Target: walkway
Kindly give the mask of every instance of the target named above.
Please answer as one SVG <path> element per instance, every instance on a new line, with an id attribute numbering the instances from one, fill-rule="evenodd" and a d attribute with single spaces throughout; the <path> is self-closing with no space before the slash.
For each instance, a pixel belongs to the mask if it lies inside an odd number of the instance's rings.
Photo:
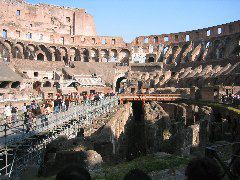
<path id="1" fill-rule="evenodd" d="M 70 108 L 68 111 L 62 112 L 56 114 L 52 114 L 46 118 L 44 117 L 36 119 L 36 121 L 33 126 L 32 131 L 26 134 L 26 128 L 23 121 L 19 121 L 14 125 L 10 129 L 4 125 L 0 125 L 0 180 L 2 175 L 13 176 L 18 176 L 21 172 L 24 166 L 34 161 L 41 161 L 41 157 L 42 151 L 47 144 L 58 137 L 62 135 L 71 136 L 76 136 L 79 129 L 85 125 L 91 125 L 94 119 L 100 116 L 113 111 L 118 105 L 118 97 L 108 97 L 103 100 L 99 101 L 93 102 L 93 104 L 84 104 Z"/>

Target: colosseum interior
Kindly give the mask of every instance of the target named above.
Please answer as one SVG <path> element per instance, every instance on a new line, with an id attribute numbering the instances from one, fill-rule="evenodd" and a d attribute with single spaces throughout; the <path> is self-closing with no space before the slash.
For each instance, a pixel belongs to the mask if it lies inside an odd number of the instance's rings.
<path id="1" fill-rule="evenodd" d="M 78 133 L 82 132 L 82 136 L 73 137 L 66 134 L 57 133 L 65 136 L 58 137 L 47 145 L 45 149 L 44 162 L 40 167 L 38 171 L 39 176 L 54 176 L 69 159 L 78 162 L 82 161 L 74 157 L 81 156 L 81 146 L 90 158 L 96 157 L 96 164 L 102 161 L 107 164 L 114 164 L 131 161 L 143 155 L 152 155 L 163 158 L 173 155 L 177 157 L 190 157 L 204 154 L 208 146 L 230 144 L 231 151 L 240 138 L 240 21 L 231 22 L 206 28 L 183 32 L 167 34 L 136 37 L 131 43 L 126 43 L 122 37 L 98 36 L 93 16 L 84 9 L 76 9 L 43 4 L 32 5 L 22 0 L 0 0 L 0 29 L 2 33 L 0 40 L 0 114 L 4 113 L 4 106 L 11 103 L 20 110 L 24 103 L 30 103 L 34 100 L 40 103 L 54 99 L 59 94 L 63 97 L 71 97 L 72 102 L 82 103 L 84 95 L 98 94 L 113 95 L 118 99 L 118 105 L 111 111 L 99 117 L 94 117 L 92 123 L 81 127 Z M 92 159 L 88 159 L 90 168 L 96 168 Z M 28 139 L 42 139 L 39 133 Z M 13 158 L 5 153 L 0 155 L 6 163 L 5 155 L 9 156 L 10 162 Z M 14 143 L 0 148 L 16 147 Z M 3 134 L 4 130 L 0 133 L 2 139 L 7 136 Z M 17 149 L 15 154 L 23 155 Z M 0 175 L 6 176 L 2 169 Z M 26 143 L 25 138 L 20 141 Z M 15 132 L 16 137 L 20 134 Z M 233 171 L 229 170 L 227 175 Z M 234 99 L 233 95 L 239 99 Z"/>

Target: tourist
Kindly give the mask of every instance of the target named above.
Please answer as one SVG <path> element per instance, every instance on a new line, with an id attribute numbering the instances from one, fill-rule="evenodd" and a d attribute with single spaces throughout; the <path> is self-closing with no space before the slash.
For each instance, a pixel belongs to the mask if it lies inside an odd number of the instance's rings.
<path id="1" fill-rule="evenodd" d="M 70 101 L 67 97 L 65 100 L 66 111 L 68 111 L 70 105 Z"/>
<path id="2" fill-rule="evenodd" d="M 151 180 L 151 177 L 141 170 L 137 169 L 135 169 L 130 171 L 124 176 L 124 180 Z"/>
<path id="3" fill-rule="evenodd" d="M 5 119 L 6 121 L 5 122 L 8 127 L 11 127 L 9 126 L 11 122 L 11 118 L 12 114 L 11 111 L 11 107 L 9 105 L 5 105 L 4 112 Z"/>
<path id="4" fill-rule="evenodd" d="M 87 104 L 88 100 L 88 97 L 85 93 L 83 96 L 83 100 L 84 104 Z"/>
<path id="5" fill-rule="evenodd" d="M 26 116 L 27 110 L 27 106 L 25 102 L 24 105 L 22 107 L 22 111 L 24 115 L 25 116 Z"/>
<path id="6" fill-rule="evenodd" d="M 65 102 L 63 99 L 61 102 L 61 111 L 65 111 L 66 107 Z"/>
<path id="7" fill-rule="evenodd" d="M 32 120 L 32 117 L 33 119 L 31 109 L 28 109 L 27 112 L 26 117 L 24 121 L 24 123 L 26 127 L 26 133 L 30 133 L 29 132 L 31 128 Z"/>
<path id="8" fill-rule="evenodd" d="M 86 169 L 81 166 L 77 164 L 74 164 L 70 165 L 65 168 L 57 174 L 56 179 L 57 180 L 91 180 L 91 178 L 90 174 Z"/>
<path id="9" fill-rule="evenodd" d="M 185 171 L 185 174 L 187 178 L 187 180 L 220 180 L 220 169 L 216 162 L 214 160 L 207 158 L 198 158 L 194 159 L 189 162 Z"/>
<path id="10" fill-rule="evenodd" d="M 16 123 L 17 119 L 17 107 L 12 107 L 11 110 L 12 117 L 11 120 L 13 123 Z"/>

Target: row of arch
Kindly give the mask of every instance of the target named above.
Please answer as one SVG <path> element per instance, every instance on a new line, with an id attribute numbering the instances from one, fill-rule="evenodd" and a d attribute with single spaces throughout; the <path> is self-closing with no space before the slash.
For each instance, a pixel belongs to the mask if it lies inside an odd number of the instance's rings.
<path id="1" fill-rule="evenodd" d="M 190 42 L 186 44 L 184 44 L 180 46 L 176 45 L 168 46 L 164 47 L 159 55 L 158 61 L 163 63 L 166 64 L 176 64 L 189 62 L 200 61 L 204 61 L 208 59 L 219 59 L 233 57 L 240 57 L 240 35 L 238 38 L 234 37 L 230 38 L 230 37 L 220 39 L 216 39 L 212 41 L 193 42 Z"/>
<path id="2" fill-rule="evenodd" d="M 120 62 L 125 63 L 129 62 L 130 58 L 130 50 L 126 49 L 106 49 L 90 48 L 68 47 L 60 46 L 62 47 L 52 46 L 47 46 L 42 44 L 36 45 L 31 43 L 27 44 L 20 42 L 13 43 L 8 40 L 4 40 L 0 39 L 0 60 L 1 58 L 5 61 L 9 61 L 13 58 L 22 59 L 36 60 L 43 61 L 63 61 L 67 63 L 71 61 L 77 61 L 88 62 L 92 61 L 97 62 Z"/>

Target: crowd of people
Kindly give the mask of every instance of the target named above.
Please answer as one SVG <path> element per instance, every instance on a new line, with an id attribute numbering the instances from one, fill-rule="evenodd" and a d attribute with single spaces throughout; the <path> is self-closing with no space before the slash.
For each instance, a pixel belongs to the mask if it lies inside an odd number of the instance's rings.
<path id="1" fill-rule="evenodd" d="M 221 101 L 222 99 L 222 103 L 229 104 L 231 104 L 237 107 L 238 106 L 240 106 L 240 95 L 236 94 L 231 94 L 227 95 L 223 95 Z"/>
<path id="2" fill-rule="evenodd" d="M 4 124 L 6 124 L 9 128 L 19 119 L 19 115 L 22 114 L 24 121 L 24 125 L 25 123 L 27 127 L 27 131 L 28 133 L 30 129 L 36 118 L 40 116 L 45 116 L 46 118 L 49 114 L 56 113 L 67 111 L 72 106 L 74 106 L 82 104 L 92 104 L 97 101 L 101 100 L 108 96 L 114 96 L 113 92 L 109 94 L 97 93 L 90 93 L 89 95 L 85 94 L 83 94 L 74 98 L 71 96 L 65 96 L 57 94 L 55 98 L 46 100 L 44 102 L 40 103 L 39 103 L 34 100 L 30 103 L 29 104 L 25 103 L 24 102 L 23 106 L 19 109 L 11 104 L 5 105 L 4 112 L 3 111 Z"/>
<path id="3" fill-rule="evenodd" d="M 218 180 L 223 179 L 223 174 L 219 165 L 215 160 L 205 157 L 201 158 L 196 158 L 191 160 L 188 164 L 185 170 L 185 174 L 184 175 L 186 180 Z M 57 180 L 90 180 L 92 179 L 90 173 L 83 167 L 78 164 L 73 164 L 68 166 L 57 174 L 56 179 Z M 124 180 L 150 180 L 152 179 L 148 174 L 141 170 L 137 169 L 133 169 L 126 173 L 123 179 Z M 239 164 L 240 160 L 239 159 L 235 161 L 231 170 L 232 176 L 234 179 L 239 180 L 240 178 L 240 168 Z M 238 164 L 235 163 L 237 162 Z M 184 178 L 179 178 L 182 179 Z"/>

